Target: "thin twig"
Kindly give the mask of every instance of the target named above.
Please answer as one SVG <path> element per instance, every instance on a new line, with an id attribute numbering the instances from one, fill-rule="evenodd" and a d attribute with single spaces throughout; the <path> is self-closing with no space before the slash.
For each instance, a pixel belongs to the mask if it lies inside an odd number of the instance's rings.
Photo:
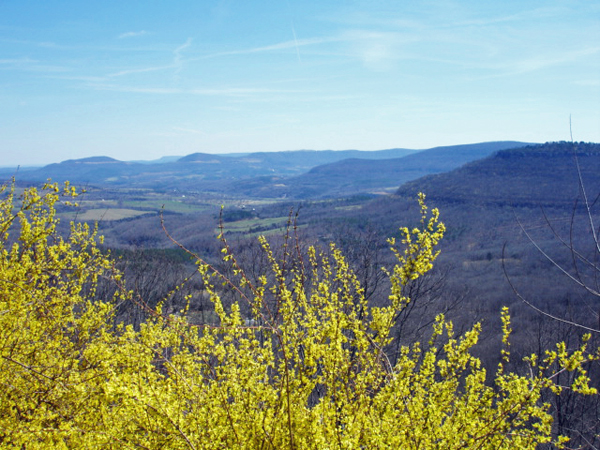
<path id="1" fill-rule="evenodd" d="M 554 320 L 589 331 L 595 333 L 600 333 L 600 330 L 588 327 L 581 324 L 564 319 L 553 315 L 547 312 L 542 310 L 534 305 L 521 295 L 512 282 L 509 275 L 508 275 L 505 263 L 505 253 L 506 243 L 503 247 L 502 256 L 502 266 L 505 277 L 511 288 L 517 297 L 527 305 L 539 313 Z"/>

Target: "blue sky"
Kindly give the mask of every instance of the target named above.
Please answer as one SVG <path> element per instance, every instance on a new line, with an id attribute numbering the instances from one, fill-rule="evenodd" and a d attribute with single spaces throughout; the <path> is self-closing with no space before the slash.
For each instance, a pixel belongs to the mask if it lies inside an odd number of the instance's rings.
<path id="1" fill-rule="evenodd" d="M 100 2 L 40 0 L 0 0 L 0 166 L 39 164 L 102 154 L 123 160 L 148 159 L 199 152 L 217 153 L 313 149 L 351 149 L 418 148 L 496 140 L 548 141 L 569 139 L 569 114 L 572 118 L 574 140 L 600 142 L 600 1 L 512 1 L 337 1 L 333 0 L 221 1 L 108 0 Z"/>

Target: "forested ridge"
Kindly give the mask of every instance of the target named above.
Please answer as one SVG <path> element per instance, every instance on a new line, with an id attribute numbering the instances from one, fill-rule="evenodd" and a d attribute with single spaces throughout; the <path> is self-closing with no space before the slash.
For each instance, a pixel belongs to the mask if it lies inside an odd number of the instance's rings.
<path id="1" fill-rule="evenodd" d="M 262 198 L 279 199 L 284 197 L 300 199 L 339 197 L 376 189 L 396 189 L 400 183 L 428 174 L 447 171 L 501 149 L 520 147 L 526 143 L 510 141 L 500 141 L 432 148 L 425 150 L 392 149 L 372 151 L 347 150 L 333 151 L 305 150 L 224 155 L 201 153 L 196 153 L 182 157 L 174 161 L 163 159 L 151 162 L 131 161 L 121 161 L 107 157 L 97 157 L 69 160 L 21 172 L 19 180 L 42 183 L 48 179 L 65 180 L 88 186 L 102 186 L 106 188 L 198 192 L 250 198 Z M 14 170 L 0 170 L 0 177 L 14 175 Z"/>

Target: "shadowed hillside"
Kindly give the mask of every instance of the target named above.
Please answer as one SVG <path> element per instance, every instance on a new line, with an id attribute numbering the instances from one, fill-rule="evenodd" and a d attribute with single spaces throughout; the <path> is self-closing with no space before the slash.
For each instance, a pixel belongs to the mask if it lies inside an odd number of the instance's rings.
<path id="1" fill-rule="evenodd" d="M 521 206 L 552 206 L 571 207 L 579 192 L 578 176 L 575 163 L 578 161 L 584 183 L 592 188 L 600 186 L 600 144 L 579 143 L 574 146 L 570 143 L 548 143 L 541 146 L 531 146 L 514 149 L 502 150 L 487 158 L 472 162 L 454 171 L 427 177 L 407 183 L 398 189 L 395 195 L 412 197 L 419 191 L 427 192 L 430 199 L 444 203 L 491 204 Z"/>
<path id="2" fill-rule="evenodd" d="M 530 239 L 534 240 L 554 261 L 574 271 L 572 246 L 587 255 L 595 249 L 578 178 L 578 165 L 590 204 L 593 220 L 598 223 L 599 207 L 597 200 L 600 193 L 600 144 L 574 144 L 562 142 L 505 150 L 447 173 L 427 176 L 405 184 L 392 196 L 375 200 L 356 210 L 348 211 L 345 218 L 333 219 L 326 226 L 332 230 L 345 221 L 371 224 L 384 235 L 391 235 L 404 218 L 414 214 L 414 199 L 419 191 L 426 193 L 429 206 L 440 208 L 447 231 L 442 247 L 440 263 L 456 268 L 452 283 L 458 289 L 469 288 L 473 311 L 495 310 L 504 304 L 514 304 L 517 300 L 506 279 L 502 265 L 503 257 L 506 271 L 522 292 L 539 304 L 558 310 L 578 297 L 584 306 L 595 300 L 571 283 L 535 248 Z M 597 322 L 597 316 L 587 317 L 586 306 L 569 312 Z M 586 272 L 581 265 L 579 275 L 593 283 L 595 274 Z"/>
<path id="3" fill-rule="evenodd" d="M 465 145 L 441 147 L 425 150 L 399 158 L 376 160 L 366 160 L 363 156 L 322 165 L 313 168 L 305 174 L 285 179 L 277 177 L 239 182 L 236 188 L 248 195 L 268 197 L 309 198 L 330 198 L 355 194 L 361 192 L 383 192 L 392 190 L 406 182 L 429 174 L 449 171 L 471 161 L 486 157 L 495 151 L 522 146 L 527 144 L 511 141 L 503 141 Z"/>

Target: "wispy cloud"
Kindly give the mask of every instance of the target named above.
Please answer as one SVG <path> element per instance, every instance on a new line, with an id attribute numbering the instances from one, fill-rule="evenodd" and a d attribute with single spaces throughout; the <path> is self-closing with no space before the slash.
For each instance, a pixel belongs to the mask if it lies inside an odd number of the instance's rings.
<path id="1" fill-rule="evenodd" d="M 280 51 L 285 50 L 295 50 L 299 61 L 301 61 L 301 49 L 305 47 L 314 47 L 321 46 L 326 49 L 329 54 L 353 58 L 372 68 L 384 68 L 392 61 L 407 58 L 405 48 L 407 44 L 422 40 L 421 36 L 415 33 L 411 33 L 392 31 L 372 31 L 368 29 L 348 29 L 329 36 L 299 39 L 296 37 L 295 30 L 292 25 L 293 40 L 285 41 L 270 45 L 216 53 L 205 56 L 204 58 Z M 333 47 L 329 44 L 341 44 Z"/>
<path id="2" fill-rule="evenodd" d="M 82 49 L 86 47 L 80 45 L 72 45 L 58 44 L 54 42 L 50 41 L 36 41 L 24 39 L 4 38 L 0 38 L 0 43 L 13 44 L 21 46 L 21 45 L 28 46 L 39 47 L 47 49 L 61 50 L 65 50 Z"/>
<path id="3" fill-rule="evenodd" d="M 570 52 L 563 52 L 562 54 L 554 56 L 544 56 L 536 57 L 520 61 L 515 66 L 515 73 L 522 73 L 535 71 L 548 68 L 549 67 L 571 63 L 578 60 L 594 55 L 600 52 L 600 47 L 593 48 L 589 48 Z"/>
<path id="4" fill-rule="evenodd" d="M 185 93 L 185 91 L 177 88 L 145 87 L 130 86 L 120 85 L 101 83 L 92 83 L 88 86 L 96 90 L 110 91 L 123 92 L 134 93 L 157 94 L 163 95 L 170 94 L 180 94 Z"/>
<path id="5" fill-rule="evenodd" d="M 141 73 L 152 72 L 166 70 L 171 69 L 177 67 L 173 64 L 168 65 L 152 67 L 141 68 L 135 69 L 128 69 L 113 73 L 106 75 L 110 78 L 124 76 L 132 74 Z"/>
<path id="6" fill-rule="evenodd" d="M 435 22 L 433 26 L 437 28 L 459 28 L 475 26 L 476 27 L 485 27 L 502 24 L 521 22 L 535 23 L 550 18 L 560 17 L 566 15 L 566 8 L 549 6 L 519 11 L 512 14 L 480 17 L 466 17 L 467 14 L 461 14 L 454 17 L 442 17 L 440 22 Z"/>
<path id="7" fill-rule="evenodd" d="M 300 51 L 297 38 L 296 33 L 293 22 L 291 23 L 291 27 L 295 44 L 298 61 L 301 63 Z"/>
<path id="8" fill-rule="evenodd" d="M 214 53 L 206 56 L 204 58 L 218 57 L 221 56 L 236 55 L 256 53 L 267 52 L 290 49 L 297 49 L 301 47 L 317 45 L 334 42 L 338 42 L 344 40 L 344 38 L 340 36 L 335 37 L 325 37 L 301 39 L 296 39 L 282 42 L 270 45 L 237 50 Z"/>
<path id="9" fill-rule="evenodd" d="M 193 134 L 206 135 L 207 135 L 207 133 L 203 131 L 189 128 L 175 126 L 171 128 L 173 129 L 173 130 L 185 133 Z"/>
<path id="10" fill-rule="evenodd" d="M 179 74 L 183 68 L 184 61 L 182 55 L 185 50 L 189 48 L 192 44 L 192 39 L 190 36 L 185 43 L 177 47 L 173 52 L 174 56 L 173 61 L 173 65 L 175 68 L 175 77 Z"/>
<path id="11" fill-rule="evenodd" d="M 192 38 L 188 38 L 185 43 L 178 46 L 172 51 L 172 58 L 171 63 L 147 67 L 134 68 L 130 69 L 125 69 L 105 75 L 108 78 L 113 78 L 145 73 L 163 71 L 173 69 L 175 77 L 183 70 L 184 64 L 186 61 L 183 56 L 184 51 L 192 45 Z"/>
<path id="12" fill-rule="evenodd" d="M 214 53 L 199 57 L 191 58 L 190 61 L 202 59 L 249 54 L 275 52 L 288 50 L 295 51 L 299 62 L 302 62 L 301 55 L 301 49 L 307 47 L 321 47 L 326 53 L 321 54 L 334 55 L 353 58 L 372 68 L 385 68 L 391 61 L 406 57 L 403 45 L 422 39 L 414 34 L 410 34 L 398 32 L 383 32 L 358 29 L 345 30 L 333 35 L 309 38 L 298 39 L 292 23 L 292 32 L 294 39 L 273 44 L 236 50 Z M 340 44 L 335 47 L 330 44 Z M 312 54 L 315 54 L 315 50 L 311 50 Z"/>
<path id="13" fill-rule="evenodd" d="M 494 71 L 495 73 L 485 78 L 492 78 L 519 75 L 546 69 L 553 67 L 572 63 L 591 56 L 600 53 L 600 47 L 592 47 L 581 50 L 564 51 L 560 54 L 546 55 L 538 55 L 528 58 L 524 58 L 517 61 L 512 60 L 508 60 L 500 64 L 481 66 L 484 68 Z"/>
<path id="14" fill-rule="evenodd" d="M 179 95 L 184 94 L 188 95 L 211 96 L 242 97 L 247 97 L 256 95 L 273 94 L 291 94 L 306 93 L 306 91 L 300 90 L 271 89 L 267 88 L 224 88 L 202 89 L 162 88 L 164 87 L 144 87 L 123 85 L 103 83 L 92 83 L 88 85 L 93 89 L 100 90 L 136 93 L 140 93 L 166 95 Z"/>
<path id="15" fill-rule="evenodd" d="M 95 83 L 100 83 L 106 81 L 106 77 L 100 76 L 76 76 L 78 75 L 70 76 L 61 75 L 57 76 L 50 76 L 50 78 L 60 79 L 62 80 L 81 81 Z"/>
<path id="16" fill-rule="evenodd" d="M 46 72 L 53 73 L 66 72 L 70 71 L 69 67 L 45 64 L 37 60 L 25 57 L 23 58 L 0 59 L 0 70 L 11 70 L 31 72 Z"/>
<path id="17" fill-rule="evenodd" d="M 26 57 L 24 58 L 2 59 L 0 59 L 0 65 L 22 66 L 24 65 L 37 63 L 40 61 L 34 60 Z"/>
<path id="18" fill-rule="evenodd" d="M 345 25 L 351 27 L 364 27 L 389 30 L 413 30 L 421 32 L 436 29 L 476 26 L 484 27 L 498 24 L 520 22 L 534 22 L 550 18 L 562 17 L 568 12 L 568 8 L 556 6 L 547 6 L 531 9 L 526 9 L 509 14 L 499 15 L 483 15 L 477 12 L 478 8 L 469 6 L 465 8 L 446 0 L 440 0 L 431 4 L 420 13 L 408 12 L 401 14 L 391 14 L 387 15 L 370 13 L 366 11 L 344 16 L 327 17 L 328 21 Z"/>
<path id="19" fill-rule="evenodd" d="M 213 96 L 214 95 L 220 96 L 243 97 L 266 94 L 291 94 L 306 93 L 306 91 L 300 90 L 275 89 L 265 88 L 224 88 L 222 89 L 192 89 L 188 91 L 190 94 Z"/>
<path id="20" fill-rule="evenodd" d="M 588 86 L 595 87 L 600 86 L 600 79 L 586 79 L 584 80 L 578 80 L 573 82 L 573 84 L 580 86 Z"/>
<path id="21" fill-rule="evenodd" d="M 118 39 L 122 39 L 134 37 L 139 37 L 148 34 L 145 30 L 141 30 L 143 31 L 132 31 L 123 33 L 118 36 Z"/>

